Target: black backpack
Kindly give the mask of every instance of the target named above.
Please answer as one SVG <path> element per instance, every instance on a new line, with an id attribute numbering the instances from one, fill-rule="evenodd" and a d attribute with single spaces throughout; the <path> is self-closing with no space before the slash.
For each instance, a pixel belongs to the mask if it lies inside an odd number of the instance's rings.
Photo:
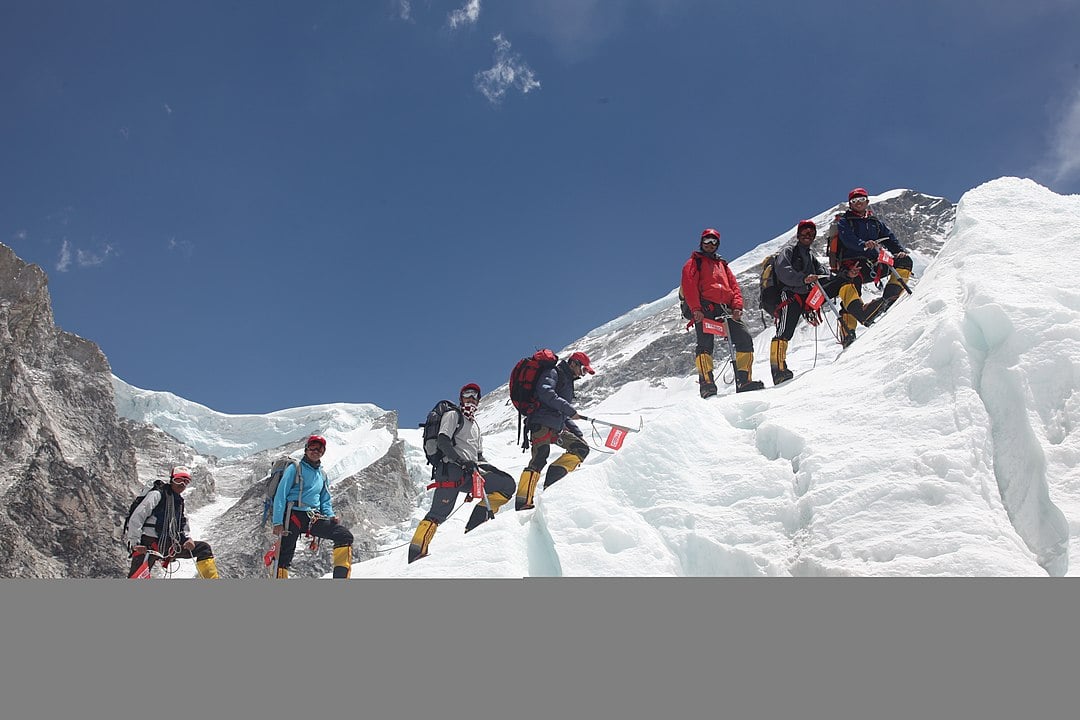
<path id="1" fill-rule="evenodd" d="M 443 460 L 443 453 L 438 447 L 438 434 L 442 419 L 447 411 L 458 411 L 458 424 L 451 439 L 453 439 L 464 424 L 464 418 L 458 406 L 448 400 L 440 400 L 428 414 L 426 420 L 418 425 L 422 430 L 422 446 L 428 463 L 435 467 Z"/>
<path id="2" fill-rule="evenodd" d="M 125 538 L 127 534 L 131 517 L 134 511 L 151 491 L 157 490 L 163 493 L 168 484 L 163 481 L 157 479 L 151 486 L 140 493 L 131 503 L 129 507 L 122 527 L 121 538 Z"/>

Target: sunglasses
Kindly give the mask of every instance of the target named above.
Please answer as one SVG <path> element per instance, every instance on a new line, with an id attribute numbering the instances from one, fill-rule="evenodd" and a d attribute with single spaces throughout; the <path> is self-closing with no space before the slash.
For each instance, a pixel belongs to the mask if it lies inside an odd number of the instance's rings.
<path id="1" fill-rule="evenodd" d="M 460 394 L 463 399 L 479 399 L 479 393 L 472 389 L 467 389 Z"/>
<path id="2" fill-rule="evenodd" d="M 798 239 L 813 239 L 816 237 L 816 233 L 811 233 L 806 232 L 798 234 Z"/>

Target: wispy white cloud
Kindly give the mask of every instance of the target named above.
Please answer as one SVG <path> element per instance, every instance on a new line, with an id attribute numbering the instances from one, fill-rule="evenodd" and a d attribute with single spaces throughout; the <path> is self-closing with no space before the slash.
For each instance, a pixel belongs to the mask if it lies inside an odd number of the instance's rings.
<path id="1" fill-rule="evenodd" d="M 165 110 L 167 114 L 172 115 L 173 111 L 171 107 L 168 103 L 164 103 L 163 105 L 163 109 Z"/>
<path id="2" fill-rule="evenodd" d="M 58 272 L 67 272 L 74 266 L 82 268 L 101 266 L 110 256 L 116 255 L 116 249 L 110 244 L 104 244 L 99 251 L 86 250 L 75 247 L 66 237 L 62 242 L 59 258 L 55 267 Z"/>
<path id="3" fill-rule="evenodd" d="M 76 260 L 79 267 L 93 267 L 98 266 L 104 263 L 108 257 L 115 254 L 115 248 L 110 244 L 106 244 L 97 252 L 79 249 L 76 250 Z"/>
<path id="4" fill-rule="evenodd" d="M 14 232 L 12 239 L 16 241 L 22 241 L 26 240 L 28 236 L 28 232 L 24 229 L 21 229 Z"/>
<path id="5" fill-rule="evenodd" d="M 181 254 L 185 257 L 192 257 L 194 250 L 194 245 L 190 241 L 184 240 L 178 240 L 174 237 L 171 237 L 168 242 L 167 247 L 170 252 L 177 252 Z"/>
<path id="6" fill-rule="evenodd" d="M 61 246 L 59 259 L 55 268 L 58 272 L 67 272 L 70 268 L 72 260 L 72 253 L 70 243 L 65 239 L 64 239 Z"/>
<path id="7" fill-rule="evenodd" d="M 1048 159 L 1049 173 L 1055 181 L 1060 182 L 1080 178 L 1080 87 L 1073 92 L 1071 100 L 1063 107 L 1063 112 L 1051 133 L 1050 154 Z"/>
<path id="8" fill-rule="evenodd" d="M 510 88 L 516 88 L 524 94 L 541 87 L 533 72 L 517 53 L 512 52 L 510 43 L 499 33 L 492 39 L 495 43 L 494 65 L 490 69 L 475 73 L 474 82 L 476 87 L 492 104 L 497 104 Z"/>
<path id="9" fill-rule="evenodd" d="M 410 0 L 395 0 L 395 4 L 397 5 L 400 18 L 407 21 L 411 19 L 411 4 Z"/>
<path id="10" fill-rule="evenodd" d="M 467 0 L 464 6 L 450 13 L 447 19 L 452 30 L 464 25 L 471 25 L 477 22 L 480 12 L 480 0 Z"/>

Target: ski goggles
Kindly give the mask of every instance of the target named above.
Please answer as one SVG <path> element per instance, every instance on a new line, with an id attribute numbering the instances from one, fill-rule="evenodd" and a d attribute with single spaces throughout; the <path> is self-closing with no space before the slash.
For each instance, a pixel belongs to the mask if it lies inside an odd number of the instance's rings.
<path id="1" fill-rule="evenodd" d="M 701 244 L 706 245 L 719 245 L 719 239 L 715 237 L 709 236 L 701 240 Z"/>
<path id="2" fill-rule="evenodd" d="M 461 392 L 461 399 L 479 399 L 479 392 L 473 389 L 469 388 Z"/>
<path id="3" fill-rule="evenodd" d="M 171 482 L 178 485 L 186 487 L 192 482 L 190 477 L 177 476 L 171 478 Z"/>
<path id="4" fill-rule="evenodd" d="M 868 202 L 868 196 L 856 195 L 850 199 L 850 203 Z"/>
<path id="5" fill-rule="evenodd" d="M 317 443 L 311 443 L 306 446 L 307 450 L 312 451 L 310 450 L 321 452 L 325 452 L 325 446 Z"/>

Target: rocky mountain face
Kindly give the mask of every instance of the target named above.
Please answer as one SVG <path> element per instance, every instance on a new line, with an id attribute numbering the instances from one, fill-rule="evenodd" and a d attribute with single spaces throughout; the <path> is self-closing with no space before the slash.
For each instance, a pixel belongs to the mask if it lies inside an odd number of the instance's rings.
<path id="1" fill-rule="evenodd" d="M 117 419 L 109 363 L 96 344 L 55 327 L 45 272 L 38 266 L 25 263 L 8 247 L 0 243 L 0 447 L 0 577 L 122 577 L 126 574 L 127 558 L 117 537 L 129 500 L 139 486 L 133 441 Z"/>

